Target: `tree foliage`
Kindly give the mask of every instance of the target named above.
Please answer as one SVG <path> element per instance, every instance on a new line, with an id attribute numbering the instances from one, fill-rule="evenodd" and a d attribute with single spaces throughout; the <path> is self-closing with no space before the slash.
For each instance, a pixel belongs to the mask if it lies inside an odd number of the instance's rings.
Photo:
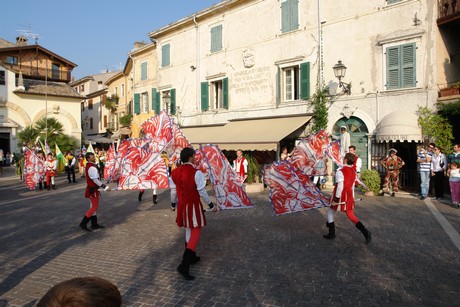
<path id="1" fill-rule="evenodd" d="M 23 129 L 18 134 L 19 147 L 21 147 L 23 143 L 26 143 L 29 147 L 33 147 L 39 138 L 44 145 L 45 139 L 53 151 L 56 142 L 63 153 L 64 153 L 68 150 L 72 151 L 79 147 L 79 140 L 72 136 L 67 135 L 63 133 L 63 126 L 57 119 L 53 118 L 41 118 L 34 126 L 30 126 Z"/>
<path id="2" fill-rule="evenodd" d="M 418 119 L 418 123 L 422 130 L 422 134 L 424 138 L 427 138 L 441 148 L 443 152 L 448 152 L 452 147 L 453 135 L 452 131 L 452 127 L 448 120 L 441 115 L 437 113 L 431 112 L 433 111 L 426 107 L 420 107 L 417 111 Z"/>
<path id="3" fill-rule="evenodd" d="M 328 109 L 327 105 L 330 99 L 329 92 L 329 87 L 324 87 L 322 88 L 317 88 L 317 90 L 312 97 L 311 102 L 313 107 L 314 121 L 311 127 L 310 132 L 316 132 L 323 129 L 326 129 L 328 124 Z"/>

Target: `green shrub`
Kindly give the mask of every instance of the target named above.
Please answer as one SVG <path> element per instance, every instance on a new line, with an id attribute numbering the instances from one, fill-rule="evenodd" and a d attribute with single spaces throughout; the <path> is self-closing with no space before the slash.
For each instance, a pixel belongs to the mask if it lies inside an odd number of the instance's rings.
<path id="1" fill-rule="evenodd" d="M 381 179 L 380 175 L 377 170 L 373 170 L 365 169 L 360 173 L 360 178 L 368 188 L 369 189 L 366 189 L 360 185 L 359 186 L 360 190 L 364 192 L 371 191 L 376 195 L 378 195 L 380 190 L 381 183 Z"/>
<path id="2" fill-rule="evenodd" d="M 247 159 L 248 163 L 248 176 L 246 182 L 249 183 L 260 183 L 261 181 L 261 169 L 260 165 L 258 161 L 253 155 L 247 153 L 243 156 Z"/>

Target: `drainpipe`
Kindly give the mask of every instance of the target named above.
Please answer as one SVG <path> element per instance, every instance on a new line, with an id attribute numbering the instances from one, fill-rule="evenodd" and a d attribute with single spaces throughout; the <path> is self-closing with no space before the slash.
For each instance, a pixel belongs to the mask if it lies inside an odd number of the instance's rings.
<path id="1" fill-rule="evenodd" d="M 320 12 L 320 0 L 317 0 L 317 14 L 318 18 L 317 23 L 318 21 L 318 67 L 319 65 L 318 74 L 318 85 L 321 90 L 323 86 L 323 65 L 322 56 L 323 58 L 322 51 L 322 26 Z"/>
<path id="2" fill-rule="evenodd" d="M 131 54 L 130 52 L 128 55 L 132 62 L 132 84 L 131 88 L 132 92 L 132 103 L 134 103 L 134 91 L 135 87 L 134 83 L 135 79 L 135 69 L 134 60 Z M 133 114 L 134 112 L 134 106 L 133 104 L 132 108 Z M 128 108 L 129 110 L 129 107 Z"/>
<path id="3" fill-rule="evenodd" d="M 197 111 L 200 110 L 200 68 L 201 70 L 200 61 L 200 53 L 199 55 L 200 50 L 199 45 L 200 47 L 200 39 L 199 28 L 198 24 L 196 20 L 196 15 L 193 16 L 193 21 L 195 25 L 196 35 L 196 67 L 195 71 L 196 83 L 196 103 Z"/>

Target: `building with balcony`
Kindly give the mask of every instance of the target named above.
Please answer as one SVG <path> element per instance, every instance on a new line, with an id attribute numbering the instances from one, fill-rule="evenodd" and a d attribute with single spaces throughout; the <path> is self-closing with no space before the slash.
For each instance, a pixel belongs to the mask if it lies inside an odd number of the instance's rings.
<path id="1" fill-rule="evenodd" d="M 17 133 L 24 128 L 34 124 L 43 117 L 55 117 L 63 126 L 64 133 L 80 139 L 81 135 L 80 102 L 82 97 L 69 86 L 72 71 L 77 65 L 37 44 L 29 45 L 25 37 L 19 36 L 14 44 L 0 38 L 0 146 L 4 151 L 17 152 L 21 149 L 18 145 Z"/>
<path id="2" fill-rule="evenodd" d="M 105 72 L 98 74 L 84 77 L 75 81 L 70 84 L 83 98 L 80 102 L 81 112 L 81 123 L 83 139 L 83 143 L 87 144 L 91 143 L 103 148 L 103 144 L 107 144 L 111 143 L 111 136 L 115 129 L 109 125 L 115 121 L 114 116 L 116 108 L 115 95 L 108 96 L 108 91 L 106 81 L 119 72 Z"/>
<path id="3" fill-rule="evenodd" d="M 314 117 L 311 99 L 317 87 L 327 85 L 331 95 L 327 130 L 337 136 L 341 125 L 347 126 L 354 144 L 366 167 L 380 169 L 380 160 L 387 156 L 389 148 L 396 148 L 406 164 L 402 180 L 403 185 L 415 185 L 417 147 L 424 142 L 417 120 L 417 111 L 420 106 L 436 109 L 440 83 L 456 80 L 459 68 L 448 55 L 457 55 L 455 28 L 447 34 L 437 29 L 441 27 L 438 8 L 429 3 L 412 0 L 373 0 L 360 3 L 353 1 L 329 2 L 298 0 L 265 1 L 257 0 L 225 0 L 197 13 L 150 32 L 148 37 L 155 43 L 158 61 L 157 77 L 155 88 L 159 95 L 160 105 L 164 105 L 163 92 L 174 90 L 176 116 L 185 134 L 192 143 L 218 143 L 222 149 L 270 150 L 277 157 L 282 146 L 292 147 L 296 139 L 308 134 L 308 123 Z M 333 67 L 340 62 L 347 68 L 345 76 L 335 77 Z M 456 1 L 449 1 L 448 12 L 453 6 Z M 457 21 L 446 21 L 450 28 Z"/>

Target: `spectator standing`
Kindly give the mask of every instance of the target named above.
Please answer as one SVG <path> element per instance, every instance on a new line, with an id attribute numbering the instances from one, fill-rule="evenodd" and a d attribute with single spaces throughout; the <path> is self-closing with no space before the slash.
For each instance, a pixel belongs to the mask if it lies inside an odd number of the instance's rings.
<path id="1" fill-rule="evenodd" d="M 348 133 L 347 128 L 346 126 L 341 126 L 340 130 L 341 134 L 339 139 L 340 143 L 340 149 L 342 157 L 343 157 L 346 155 L 344 154 L 348 152 L 349 147 L 351 144 L 350 138 L 350 134 Z"/>
<path id="2" fill-rule="evenodd" d="M 451 169 L 450 166 L 453 162 L 456 162 L 460 164 L 460 144 L 456 143 L 458 144 L 454 144 L 453 148 L 453 152 L 451 153 L 447 156 L 448 168 L 448 176 Z"/>
<path id="3" fill-rule="evenodd" d="M 450 188 L 451 194 L 452 204 L 454 208 L 460 208 L 460 171 L 459 166 L 460 168 L 460 163 L 454 161 L 450 164 L 449 181 Z"/>
<path id="4" fill-rule="evenodd" d="M 428 195 L 430 182 L 430 178 L 431 160 L 432 152 L 431 152 L 426 149 L 422 147 L 419 152 L 417 158 L 416 162 L 419 164 L 419 171 L 421 183 L 420 186 L 420 197 L 423 201 Z"/>
<path id="5" fill-rule="evenodd" d="M 438 200 L 443 199 L 444 193 L 443 183 L 444 179 L 444 175 L 447 168 L 447 160 L 446 156 L 442 152 L 440 146 L 435 146 L 434 153 L 432 157 L 431 164 L 431 175 L 433 175 L 435 196 L 432 198 Z"/>

